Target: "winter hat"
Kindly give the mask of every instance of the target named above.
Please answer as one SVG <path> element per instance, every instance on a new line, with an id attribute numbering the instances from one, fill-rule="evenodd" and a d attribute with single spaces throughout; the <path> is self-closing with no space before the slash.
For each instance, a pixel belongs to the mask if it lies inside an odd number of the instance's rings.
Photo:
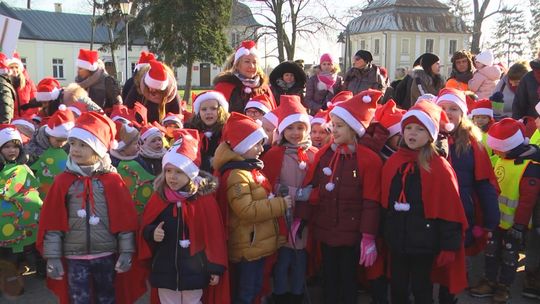
<path id="1" fill-rule="evenodd" d="M 134 142 L 138 140 L 139 136 L 139 131 L 135 127 L 131 126 L 127 123 L 126 123 L 119 120 L 114 122 L 117 130 L 116 139 L 118 143 L 116 150 L 120 151 Z"/>
<path id="2" fill-rule="evenodd" d="M 405 126 L 409 123 L 414 122 L 421 123 L 427 130 L 433 140 L 437 139 L 437 136 L 442 125 L 444 130 L 448 131 L 452 130 L 454 126 L 449 120 L 446 114 L 441 107 L 427 101 L 420 101 L 409 109 L 403 116 L 401 120 L 401 130 L 402 134 Z"/>
<path id="3" fill-rule="evenodd" d="M 401 129 L 400 123 L 403 116 L 406 111 L 401 109 L 397 108 L 396 104 L 391 98 L 389 101 L 375 111 L 375 120 L 377 121 L 385 128 L 389 131 L 389 138 L 396 134 L 400 133 Z"/>
<path id="4" fill-rule="evenodd" d="M 144 141 L 147 139 L 152 138 L 156 136 L 162 136 L 162 134 L 161 130 L 152 124 L 147 124 L 143 126 L 140 131 L 140 138 L 143 142 Z"/>
<path id="5" fill-rule="evenodd" d="M 69 133 L 68 138 L 76 138 L 88 144 L 100 158 L 103 158 L 106 154 L 108 150 L 117 148 L 118 144 L 115 139 L 117 130 L 114 122 L 106 116 L 95 112 L 85 112 L 75 121 L 75 126 Z"/>
<path id="6" fill-rule="evenodd" d="M 373 57 L 371 53 L 368 51 L 364 50 L 360 50 L 356 52 L 355 57 L 358 57 L 362 59 L 367 63 L 371 62 L 373 61 Z"/>
<path id="7" fill-rule="evenodd" d="M 455 104 L 459 107 L 462 112 L 462 115 L 467 115 L 468 111 L 467 102 L 466 97 L 463 91 L 451 88 L 445 88 L 440 91 L 438 96 L 436 100 L 436 104 L 439 105 L 443 102 L 451 102 Z"/>
<path id="8" fill-rule="evenodd" d="M 6 55 L 5 54 L 0 52 L 0 75 L 7 74 L 7 73 L 9 69 L 8 59 Z"/>
<path id="9" fill-rule="evenodd" d="M 488 131 L 487 142 L 488 145 L 491 149 L 503 152 L 506 152 L 511 150 L 522 144 L 526 143 L 528 140 L 525 136 L 525 128 L 524 124 L 519 121 L 515 120 L 511 118 L 505 118 L 492 125 Z"/>
<path id="10" fill-rule="evenodd" d="M 124 105 L 114 105 L 111 113 L 110 114 L 111 119 L 115 122 L 118 121 L 122 121 L 127 123 L 131 123 L 135 121 L 136 119 L 135 115 L 135 111 L 131 109 Z"/>
<path id="11" fill-rule="evenodd" d="M 278 124 L 278 116 L 276 115 L 277 113 L 277 109 L 275 109 L 265 114 L 263 117 L 265 119 L 269 122 L 276 128 L 277 128 Z"/>
<path id="12" fill-rule="evenodd" d="M 242 56 L 251 54 L 259 58 L 255 42 L 251 40 L 246 40 L 245 42 L 244 40 L 236 51 L 234 57 L 234 65 Z"/>
<path id="13" fill-rule="evenodd" d="M 342 91 L 333 97 L 329 103 L 327 103 L 327 107 L 330 107 L 331 105 L 335 105 L 339 103 L 347 100 L 353 97 L 353 93 L 350 91 Z"/>
<path id="14" fill-rule="evenodd" d="M 22 138 L 20 133 L 15 126 L 8 124 L 0 124 L 0 148 L 5 144 L 10 141 L 13 140 L 19 140 L 22 144 Z"/>
<path id="15" fill-rule="evenodd" d="M 421 55 L 420 65 L 422 66 L 423 70 L 427 72 L 429 74 L 431 74 L 431 69 L 432 65 L 439 61 L 440 61 L 439 57 L 436 55 L 432 53 L 423 53 L 425 54 Z"/>
<path id="16" fill-rule="evenodd" d="M 72 111 L 68 109 L 65 105 L 61 104 L 55 113 L 48 119 L 47 124 L 45 128 L 45 132 L 50 136 L 61 138 L 68 138 L 68 134 L 75 124 L 75 117 Z"/>
<path id="17" fill-rule="evenodd" d="M 328 127 L 330 118 L 329 117 L 329 111 L 320 111 L 315 114 L 315 116 L 310 120 L 311 125 L 318 124 L 322 125 L 321 126 L 321 127 L 326 128 Z"/>
<path id="18" fill-rule="evenodd" d="M 473 116 L 478 115 L 485 115 L 489 116 L 493 119 L 493 111 L 491 101 L 487 99 L 482 99 L 478 101 L 477 101 L 471 111 L 471 115 Z"/>
<path id="19" fill-rule="evenodd" d="M 166 164 L 170 164 L 181 170 L 193 181 L 199 174 L 199 167 L 201 164 L 201 159 L 199 147 L 200 138 L 198 130 L 192 129 L 183 129 L 176 132 L 176 140 L 168 151 L 163 157 L 162 166 L 164 168 Z"/>
<path id="20" fill-rule="evenodd" d="M 374 115 L 378 100 L 383 96 L 381 91 L 369 89 L 361 92 L 346 101 L 339 103 L 331 110 L 330 114 L 335 115 L 343 120 L 357 133 L 359 137 L 363 136 Z"/>
<path id="21" fill-rule="evenodd" d="M 418 97 L 418 98 L 415 103 L 417 103 L 422 100 L 424 100 L 433 103 L 437 104 L 436 103 L 437 96 L 434 95 L 429 93 L 427 93 Z"/>
<path id="22" fill-rule="evenodd" d="M 77 64 L 77 67 L 91 71 L 96 71 L 98 68 L 98 52 L 94 50 L 80 49 L 76 64 Z"/>
<path id="23" fill-rule="evenodd" d="M 154 54 L 150 52 L 142 51 L 140 54 L 139 60 L 135 66 L 134 70 L 137 71 L 142 68 L 148 65 L 151 60 L 156 60 L 155 56 Z"/>
<path id="24" fill-rule="evenodd" d="M 169 83 L 168 73 L 167 72 L 164 65 L 160 62 L 156 60 L 150 60 L 149 62 L 150 68 L 144 77 L 144 83 L 150 88 L 162 91 L 166 89 Z"/>
<path id="25" fill-rule="evenodd" d="M 260 125 L 256 121 L 245 115 L 233 111 L 223 128 L 222 136 L 222 140 L 230 145 L 233 151 L 239 154 L 244 154 L 250 149 L 262 140 L 267 139 L 268 137 Z"/>
<path id="26" fill-rule="evenodd" d="M 297 95 L 281 95 L 280 100 L 278 119 L 278 133 L 282 134 L 285 129 L 290 125 L 296 122 L 303 122 L 307 127 L 309 132 L 310 126 L 310 119 L 307 113 L 306 109 L 301 103 L 300 97 Z"/>
<path id="27" fill-rule="evenodd" d="M 11 121 L 11 124 L 17 127 L 18 130 L 22 133 L 27 133 L 22 131 L 19 128 L 21 127 L 27 130 L 28 130 L 27 134 L 30 138 L 36 129 L 34 124 L 30 118 L 24 117 L 20 117 Z"/>
<path id="28" fill-rule="evenodd" d="M 88 109 L 87 104 L 86 104 L 82 102 L 74 102 L 73 104 L 67 107 L 70 110 L 78 117 L 82 115 L 82 113 L 87 112 L 88 112 Z"/>
<path id="29" fill-rule="evenodd" d="M 202 102 L 209 100 L 216 100 L 220 106 L 224 108 L 225 112 L 228 112 L 228 106 L 229 106 L 227 101 L 222 93 L 218 91 L 211 90 L 211 91 L 202 92 L 202 93 L 197 96 L 193 102 L 193 109 L 195 114 L 199 113 Z"/>
<path id="30" fill-rule="evenodd" d="M 492 66 L 494 62 L 494 56 L 491 50 L 485 50 L 475 56 L 475 61 L 476 61 L 483 64 L 487 66 Z"/>
<path id="31" fill-rule="evenodd" d="M 328 53 L 323 54 L 320 58 L 320 64 L 322 64 L 324 62 L 330 62 L 332 64 L 334 63 L 332 55 Z"/>
<path id="32" fill-rule="evenodd" d="M 269 100 L 267 95 L 256 95 L 258 96 L 253 96 L 246 104 L 244 111 L 250 108 L 255 108 L 261 111 L 265 114 L 270 112 L 271 107 L 271 101 Z"/>
<path id="33" fill-rule="evenodd" d="M 21 60 L 19 52 L 14 51 L 12 57 L 7 60 L 7 65 L 9 66 L 13 64 L 17 64 L 18 66 L 19 71 L 24 71 L 24 65 L 22 61 Z"/>
<path id="34" fill-rule="evenodd" d="M 39 82 L 37 86 L 36 100 L 41 102 L 46 101 L 56 100 L 59 96 L 61 91 L 61 86 L 59 82 L 55 79 L 51 77 L 46 77 Z"/>
<path id="35" fill-rule="evenodd" d="M 183 116 L 180 114 L 171 113 L 167 113 L 165 117 L 164 117 L 162 121 L 162 125 L 166 125 L 164 124 L 168 122 L 173 122 L 178 124 L 182 129 L 183 125 Z"/>

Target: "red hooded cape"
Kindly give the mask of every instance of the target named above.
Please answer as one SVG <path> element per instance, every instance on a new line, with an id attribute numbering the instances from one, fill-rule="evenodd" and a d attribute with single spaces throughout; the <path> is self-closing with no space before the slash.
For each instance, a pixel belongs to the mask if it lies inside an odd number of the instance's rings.
<path id="1" fill-rule="evenodd" d="M 103 184 L 108 210 L 110 233 L 115 234 L 121 232 L 137 231 L 137 215 L 134 202 L 132 201 L 131 196 L 120 175 L 113 173 L 108 173 L 95 176 Z M 39 251 L 43 254 L 43 240 L 44 236 L 47 231 L 60 231 L 65 232 L 69 231 L 68 217 L 68 213 L 66 209 L 66 199 L 69 188 L 79 177 L 73 173 L 65 172 L 56 177 L 42 207 L 36 244 Z M 145 293 L 146 289 L 144 282 L 139 275 L 137 267 L 133 267 L 128 272 L 120 274 L 116 273 L 115 286 L 117 303 L 132 303 Z M 61 304 L 65 304 L 69 303 L 67 278 L 65 273 L 62 280 L 55 280 L 47 278 L 47 286 L 58 297 Z"/>
<path id="2" fill-rule="evenodd" d="M 193 255 L 200 251 L 204 250 L 209 262 L 228 267 L 228 261 L 224 227 L 216 200 L 212 195 L 198 196 L 195 201 L 188 201 L 181 207 L 185 209 L 186 215 L 185 219 L 188 227 L 190 243 L 190 253 Z M 148 261 L 152 258 L 152 248 L 142 236 L 142 229 L 153 222 L 170 203 L 163 201 L 159 195 L 154 193 L 146 205 L 142 218 L 141 230 L 139 234 L 138 246 L 139 252 L 139 260 Z M 220 283 L 215 286 L 210 286 L 204 290 L 204 295 L 205 303 L 221 303 L 226 304 L 230 303 L 228 274 L 227 271 L 220 278 Z M 152 292 L 152 303 L 159 303 L 159 299 L 154 296 L 155 292 Z"/>
<path id="3" fill-rule="evenodd" d="M 463 237 L 467 227 L 467 221 L 460 198 L 456 174 L 448 162 L 442 157 L 434 154 L 429 163 L 430 168 L 429 172 L 419 166 L 422 186 L 422 201 L 424 208 L 425 217 L 431 219 L 440 219 L 452 222 L 461 223 Z M 465 254 L 464 249 L 463 244 L 457 252 L 455 260 L 451 263 L 442 267 L 438 267 L 434 264 L 431 275 L 433 282 L 443 285 L 448 287 L 451 293 L 456 294 L 467 287 L 467 279 L 465 267 Z M 417 162 L 417 152 L 401 148 L 389 158 L 383 168 L 382 179 L 382 198 L 381 203 L 384 209 L 388 209 L 388 204 L 391 181 L 403 164 L 410 162 Z"/>

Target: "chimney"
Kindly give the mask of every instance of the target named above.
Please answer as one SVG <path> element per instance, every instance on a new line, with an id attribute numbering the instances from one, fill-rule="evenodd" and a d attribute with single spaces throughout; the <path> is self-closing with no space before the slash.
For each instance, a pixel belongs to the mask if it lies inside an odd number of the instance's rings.
<path id="1" fill-rule="evenodd" d="M 54 3 L 55 11 L 57 13 L 62 13 L 62 4 L 60 3 Z"/>

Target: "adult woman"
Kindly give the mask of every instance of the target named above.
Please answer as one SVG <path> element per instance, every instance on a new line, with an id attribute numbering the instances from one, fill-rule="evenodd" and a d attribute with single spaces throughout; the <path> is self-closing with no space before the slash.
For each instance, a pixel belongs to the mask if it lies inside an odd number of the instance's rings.
<path id="1" fill-rule="evenodd" d="M 421 95 L 429 93 L 437 96 L 439 92 L 444 86 L 444 81 L 440 74 L 440 69 L 439 58 L 437 55 L 430 53 L 426 53 L 421 56 L 422 58 L 420 62 L 421 68 L 414 69 L 413 75 L 413 79 L 411 87 L 411 103 L 414 103 Z"/>
<path id="2" fill-rule="evenodd" d="M 374 89 L 382 91 L 384 94 L 386 87 L 385 82 L 380 72 L 379 67 L 372 63 L 373 57 L 369 51 L 363 50 L 359 50 L 354 57 L 353 67 L 348 71 L 344 78 L 343 89 L 353 92 L 355 94 L 368 89 Z"/>
<path id="3" fill-rule="evenodd" d="M 14 52 L 12 58 L 8 59 L 8 67 L 12 70 L 12 74 L 11 78 L 12 84 L 15 89 L 17 93 L 17 99 L 14 105 L 14 117 L 18 117 L 23 116 L 26 114 L 34 114 L 38 111 L 32 110 L 23 111 L 20 106 L 28 103 L 33 98 L 35 98 L 36 92 L 36 87 L 30 78 L 22 62 L 18 53 Z"/>

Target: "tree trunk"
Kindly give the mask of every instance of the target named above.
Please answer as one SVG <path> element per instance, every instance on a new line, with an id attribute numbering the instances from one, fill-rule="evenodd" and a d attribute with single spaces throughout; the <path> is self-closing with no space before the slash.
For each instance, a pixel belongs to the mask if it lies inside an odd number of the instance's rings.
<path id="1" fill-rule="evenodd" d="M 91 22 L 91 35 L 90 50 L 93 50 L 94 38 L 95 34 L 95 30 L 96 24 L 95 26 L 96 8 L 96 1 L 94 0 L 93 3 L 93 10 Z"/>
<path id="2" fill-rule="evenodd" d="M 478 54 L 480 51 L 480 44 L 481 32 L 482 20 L 475 18 L 474 20 L 472 38 L 471 46 L 471 50 L 473 54 Z"/>
<path id="3" fill-rule="evenodd" d="M 187 70 L 186 75 L 186 81 L 184 91 L 183 100 L 184 100 L 189 103 L 192 104 L 193 101 L 189 102 L 191 96 L 192 80 L 192 79 L 193 59 L 188 59 L 186 66 Z"/>
<path id="4" fill-rule="evenodd" d="M 114 52 L 115 50 L 114 38 L 112 30 L 112 25 L 111 25 L 108 32 L 110 45 L 113 69 L 114 73 L 113 77 L 119 81 L 121 80 L 119 79 L 117 79 L 117 70 L 115 54 Z M 127 75 L 124 76 L 127 77 Z M 126 78 L 125 78 L 126 80 L 128 79 Z"/>

